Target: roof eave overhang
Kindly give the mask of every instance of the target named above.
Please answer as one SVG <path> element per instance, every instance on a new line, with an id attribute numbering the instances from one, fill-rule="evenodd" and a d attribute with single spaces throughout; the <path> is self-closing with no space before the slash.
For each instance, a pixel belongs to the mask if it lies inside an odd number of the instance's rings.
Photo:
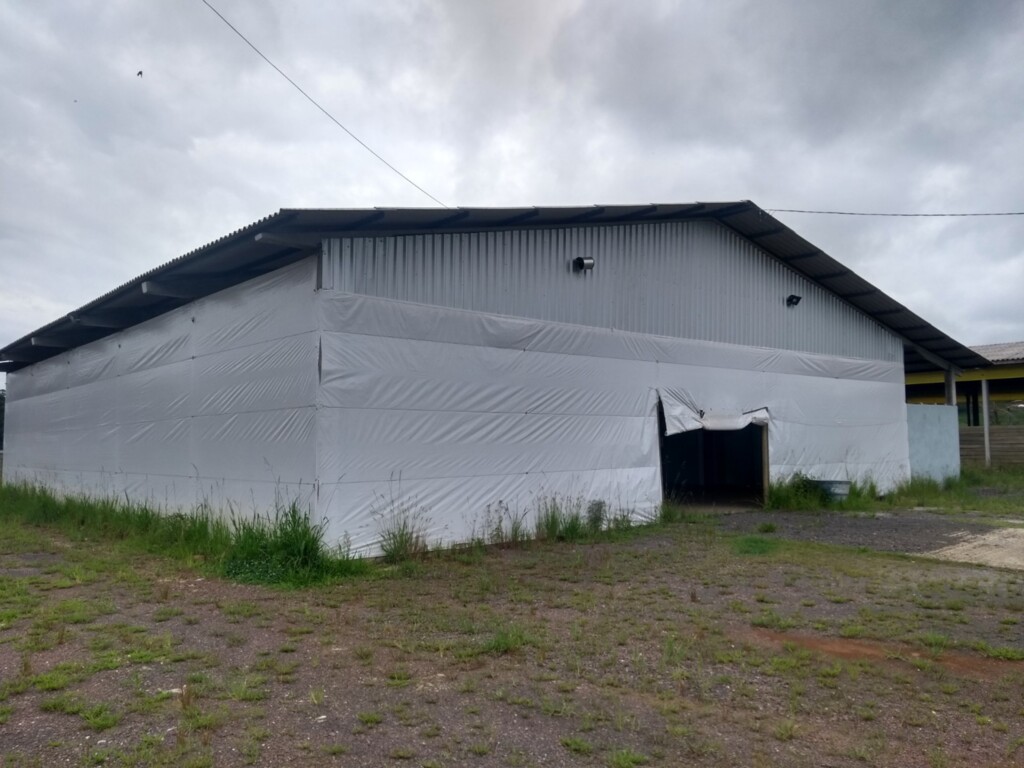
<path id="1" fill-rule="evenodd" d="M 293 263 L 318 250 L 323 239 L 332 237 L 460 232 L 502 229 L 543 229 L 650 222 L 710 219 L 719 222 L 861 311 L 904 341 L 906 371 L 986 367 L 990 361 L 938 330 L 820 250 L 751 201 L 709 203 L 506 208 L 414 209 L 386 208 L 364 209 L 284 209 L 136 278 L 63 317 L 0 349 L 0 370 L 14 371 L 145 321 L 200 298 Z"/>

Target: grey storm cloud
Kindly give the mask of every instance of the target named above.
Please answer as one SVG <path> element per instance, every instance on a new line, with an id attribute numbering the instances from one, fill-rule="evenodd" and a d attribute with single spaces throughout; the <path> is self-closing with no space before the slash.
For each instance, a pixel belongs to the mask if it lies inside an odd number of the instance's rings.
<path id="1" fill-rule="evenodd" d="M 1024 211 L 1024 68 L 1024 3 L 1007 1 L 909 0 L 899 3 L 822 0 L 623 3 L 609 0 L 358 0 L 337 5 L 295 0 L 211 0 L 236 27 L 345 125 L 411 178 L 449 205 L 526 205 L 750 199 L 765 207 L 894 212 Z M 79 0 L 73 3 L 49 1 L 0 5 L 0 344 L 10 341 L 159 264 L 285 206 L 427 206 L 433 203 L 378 162 L 315 109 L 198 0 Z M 953 219 L 883 219 L 778 213 L 788 225 L 966 344 L 1024 339 L 1024 217 Z"/>

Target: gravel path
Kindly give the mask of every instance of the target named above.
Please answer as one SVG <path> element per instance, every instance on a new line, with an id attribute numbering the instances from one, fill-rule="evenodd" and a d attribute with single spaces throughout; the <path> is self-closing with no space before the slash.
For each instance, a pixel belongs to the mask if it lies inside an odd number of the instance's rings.
<path id="1" fill-rule="evenodd" d="M 775 526 L 775 535 L 785 538 L 868 548 L 874 550 L 907 553 L 925 553 L 956 544 L 963 540 L 964 534 L 979 535 L 992 532 L 992 526 L 968 517 L 939 514 L 920 510 L 903 511 L 857 515 L 846 513 L 824 512 L 819 513 L 764 511 L 742 511 L 724 515 L 719 524 L 722 530 L 744 533 L 757 533 L 760 526 L 769 523 Z"/>

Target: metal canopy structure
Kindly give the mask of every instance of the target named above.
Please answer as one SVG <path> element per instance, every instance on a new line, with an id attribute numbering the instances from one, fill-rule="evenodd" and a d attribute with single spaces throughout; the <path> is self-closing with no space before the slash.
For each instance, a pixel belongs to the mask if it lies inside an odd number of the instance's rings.
<path id="1" fill-rule="evenodd" d="M 323 238 L 332 237 L 482 231 L 508 229 L 543 229 L 666 221 L 715 220 L 753 243 L 778 260 L 876 320 L 903 340 L 905 371 L 956 370 L 989 366 L 987 358 L 954 340 L 829 256 L 751 201 L 734 202 L 563 207 L 420 209 L 284 209 L 148 272 L 1 349 L 0 370 L 14 371 L 153 318 L 197 299 L 286 266 L 319 249 Z"/>

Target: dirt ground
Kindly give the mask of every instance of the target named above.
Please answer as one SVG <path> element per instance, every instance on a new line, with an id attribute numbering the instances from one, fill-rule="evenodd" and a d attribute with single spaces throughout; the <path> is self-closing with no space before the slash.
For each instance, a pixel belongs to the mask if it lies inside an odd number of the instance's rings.
<path id="1" fill-rule="evenodd" d="M 920 554 L 936 550 L 956 542 L 962 534 L 975 535 L 992 531 L 992 525 L 979 518 L 947 515 L 921 510 L 856 514 L 837 512 L 808 513 L 800 512 L 770 512 L 750 510 L 736 512 L 722 516 L 721 527 L 726 530 L 750 533 L 755 532 L 758 526 L 768 522 L 775 526 L 777 535 L 781 537 L 853 547 L 865 547 L 878 551 Z"/>
<path id="2" fill-rule="evenodd" d="M 614 541 L 452 553 L 332 586 L 296 591 L 235 584 L 106 543 L 66 541 L 39 530 L 6 531 L 0 542 L 0 755 L 5 766 L 484 766 L 1024 766 L 1024 573 L 920 556 L 965 544 L 964 538 L 1007 534 L 990 522 L 912 511 L 872 517 L 755 512 L 725 515 L 714 524 L 674 525 L 635 532 Z"/>
<path id="3" fill-rule="evenodd" d="M 978 534 L 963 533 L 957 543 L 930 552 L 928 556 L 955 561 L 981 564 L 995 567 L 1015 569 L 1024 571 L 1024 529 L 1016 528 L 1007 528 Z"/>

